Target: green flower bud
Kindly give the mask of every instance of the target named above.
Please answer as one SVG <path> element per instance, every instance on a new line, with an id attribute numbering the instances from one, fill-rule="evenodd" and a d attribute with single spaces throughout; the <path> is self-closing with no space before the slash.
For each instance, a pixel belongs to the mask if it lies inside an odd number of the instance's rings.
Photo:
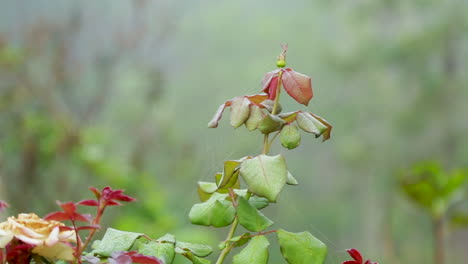
<path id="1" fill-rule="evenodd" d="M 289 149 L 293 149 L 300 145 L 301 137 L 300 133 L 296 125 L 289 124 L 284 126 L 282 130 L 281 129 L 280 139 L 282 146 Z"/>
<path id="2" fill-rule="evenodd" d="M 276 61 L 276 63 L 277 67 L 282 68 L 284 68 L 286 65 L 286 61 L 284 59 L 280 59 Z"/>

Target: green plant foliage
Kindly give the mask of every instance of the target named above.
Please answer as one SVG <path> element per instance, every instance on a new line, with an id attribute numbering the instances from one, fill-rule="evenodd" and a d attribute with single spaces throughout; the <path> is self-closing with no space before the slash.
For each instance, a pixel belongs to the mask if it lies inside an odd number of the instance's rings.
<path id="1" fill-rule="evenodd" d="M 206 202 L 195 204 L 191 209 L 189 214 L 189 218 L 193 224 L 209 226 L 220 227 L 226 226 L 232 223 L 234 219 L 235 215 L 235 209 L 230 201 L 225 200 L 229 196 L 226 194 L 214 193 Z"/>
<path id="2" fill-rule="evenodd" d="M 261 108 L 255 105 L 251 105 L 250 114 L 250 115 L 246 122 L 245 121 L 245 125 L 249 131 L 252 131 L 257 129 L 259 124 L 265 115 L 262 111 Z"/>
<path id="3" fill-rule="evenodd" d="M 275 202 L 278 195 L 286 182 L 287 174 L 286 164 L 283 156 L 279 155 L 274 156 L 260 155 L 256 157 L 242 162 L 240 170 L 240 174 L 249 187 L 249 191 L 259 196 L 267 198 L 271 202 Z"/>
<path id="4" fill-rule="evenodd" d="M 263 197 L 253 196 L 248 200 L 250 204 L 254 207 L 259 210 L 264 208 L 269 205 L 269 200 Z"/>
<path id="5" fill-rule="evenodd" d="M 468 178 L 467 174 L 460 170 L 455 170 L 451 172 L 444 172 L 439 164 L 435 163 L 425 162 L 416 165 L 411 169 L 402 173 L 401 186 L 402 191 L 412 200 L 421 207 L 429 211 L 432 216 L 437 217 L 444 215 L 450 206 L 450 205 L 460 201 L 466 197 L 465 191 L 462 187 L 466 184 Z"/>
<path id="6" fill-rule="evenodd" d="M 193 253 L 195 255 L 199 257 L 204 257 L 210 255 L 212 252 L 213 251 L 211 247 L 205 245 L 192 243 L 177 241 L 175 245 L 177 247 L 175 248 L 181 249 L 185 251 L 189 251 Z"/>
<path id="7" fill-rule="evenodd" d="M 210 264 L 211 262 L 212 261 L 198 257 L 191 252 L 189 251 L 181 251 L 177 253 L 181 255 L 182 255 L 187 258 L 194 264 Z"/>
<path id="8" fill-rule="evenodd" d="M 164 261 L 164 263 L 169 264 L 173 262 L 175 255 L 175 248 L 174 243 L 168 242 L 148 241 L 150 242 L 140 244 L 137 250 L 140 253 L 144 255 L 150 256 L 154 256 Z"/>
<path id="9" fill-rule="evenodd" d="M 260 236 L 256 236 L 252 238 L 248 244 L 241 252 L 234 256 L 233 260 L 233 264 L 247 264 L 245 263 L 254 264 L 264 264 L 268 263 L 269 254 L 268 252 L 268 248 L 270 244 L 265 236 L 261 235 Z"/>
<path id="10" fill-rule="evenodd" d="M 208 182 L 198 182 L 198 193 L 201 201 L 204 202 L 208 200 L 211 196 L 218 188 L 217 184 L 216 183 Z"/>
<path id="11" fill-rule="evenodd" d="M 309 113 L 299 112 L 297 115 L 297 123 L 300 128 L 305 131 L 311 133 L 315 134 L 317 136 L 321 135 L 321 134 L 327 130 L 327 127 Z"/>
<path id="12" fill-rule="evenodd" d="M 250 231 L 259 232 L 264 230 L 274 223 L 260 212 L 251 204 L 243 197 L 239 197 L 238 202 L 237 215 L 238 213 L 239 222 L 243 227 Z"/>
<path id="13" fill-rule="evenodd" d="M 283 127 L 281 131 L 280 138 L 280 139 L 282 146 L 288 149 L 293 149 L 299 146 L 301 141 L 301 136 L 298 129 L 296 125 L 288 124 Z"/>
<path id="14" fill-rule="evenodd" d="M 291 185 L 297 185 L 299 184 L 297 180 L 293 177 L 291 173 L 288 171 L 287 175 L 287 179 L 286 184 Z"/>
<path id="15" fill-rule="evenodd" d="M 232 102 L 231 109 L 230 124 L 235 128 L 239 127 L 240 126 L 246 122 L 249 117 L 250 110 L 249 106 L 250 102 L 247 98 L 243 97 L 236 97 Z"/>
<path id="16" fill-rule="evenodd" d="M 110 256 L 114 252 L 122 251 L 126 251 L 130 249 L 138 238 L 144 234 L 139 233 L 129 232 L 117 230 L 112 228 L 108 228 L 103 238 L 100 242 L 96 244 L 96 248 L 94 248 L 93 253 L 97 254 L 101 256 L 106 256 L 106 257 Z"/>
<path id="17" fill-rule="evenodd" d="M 258 126 L 258 128 L 263 134 L 267 134 L 280 130 L 281 128 L 286 122 L 282 119 L 277 116 L 271 114 L 267 114 L 261 121 Z"/>
<path id="18" fill-rule="evenodd" d="M 282 229 L 277 230 L 278 241 L 281 248 L 281 252 L 286 261 L 290 264 L 321 264 L 325 261 L 327 253 L 327 248 L 325 244 L 313 236 L 308 232 L 292 233 L 286 231 Z"/>

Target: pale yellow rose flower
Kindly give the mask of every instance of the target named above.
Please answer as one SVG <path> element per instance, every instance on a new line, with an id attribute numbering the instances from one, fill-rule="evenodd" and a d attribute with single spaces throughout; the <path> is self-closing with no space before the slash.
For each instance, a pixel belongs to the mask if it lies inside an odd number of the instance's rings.
<path id="1" fill-rule="evenodd" d="M 67 260 L 74 260 L 73 249 L 64 242 L 76 242 L 75 231 L 60 231 L 60 226 L 66 226 L 62 223 L 54 220 L 48 221 L 40 218 L 35 214 L 31 213 L 29 214 L 19 214 L 17 218 L 13 217 L 9 217 L 6 222 L 0 223 L 0 248 L 4 248 L 13 238 L 16 238 L 27 244 L 34 245 L 33 253 L 49 258 Z"/>

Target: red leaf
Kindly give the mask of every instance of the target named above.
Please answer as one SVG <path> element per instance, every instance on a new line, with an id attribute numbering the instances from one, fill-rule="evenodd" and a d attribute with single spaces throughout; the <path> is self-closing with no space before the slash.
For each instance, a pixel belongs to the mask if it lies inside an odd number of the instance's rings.
<path id="1" fill-rule="evenodd" d="M 277 92 L 278 78 L 278 74 L 280 70 L 276 70 L 271 72 L 266 73 L 264 78 L 262 81 L 262 90 L 269 95 L 268 99 L 273 100 L 275 100 Z"/>
<path id="2" fill-rule="evenodd" d="M 98 200 L 101 196 L 101 193 L 97 188 L 93 187 L 89 187 L 89 188 L 95 195 Z"/>
<path id="3" fill-rule="evenodd" d="M 90 199 L 88 200 L 83 200 L 77 203 L 78 205 L 91 206 L 99 206 L 99 204 L 96 200 L 92 200 Z"/>
<path id="4" fill-rule="evenodd" d="M 349 260 L 347 261 L 342 262 L 342 264 L 362 264 L 353 260 Z"/>
<path id="5" fill-rule="evenodd" d="M 135 251 L 132 251 L 128 252 L 122 252 L 114 253 L 112 254 L 112 258 L 117 261 L 115 262 L 118 264 L 123 264 L 128 262 L 124 262 L 127 260 L 126 257 L 130 257 L 131 258 L 131 262 L 135 263 L 150 264 L 165 264 L 160 259 L 156 258 L 156 257 L 143 255 Z M 118 261 L 122 258 L 123 262 Z"/>
<path id="6" fill-rule="evenodd" d="M 76 207 L 75 203 L 71 202 L 62 203 L 58 201 L 57 202 L 59 205 L 67 214 L 72 215 L 76 212 Z"/>
<path id="7" fill-rule="evenodd" d="M 379 264 L 377 262 L 373 262 L 370 260 L 368 260 L 364 263 L 367 264 Z"/>
<path id="8" fill-rule="evenodd" d="M 351 248 L 353 249 L 348 249 L 346 250 L 351 257 L 359 263 L 362 263 L 363 261 L 363 259 L 361 254 L 357 249 Z"/>
<path id="9" fill-rule="evenodd" d="M 86 226 L 81 226 L 77 228 L 77 231 L 84 230 L 100 229 L 100 226 L 98 225 L 90 225 Z"/>
<path id="10" fill-rule="evenodd" d="M 267 92 L 269 95 L 268 99 L 275 101 L 274 100 L 276 99 L 278 87 L 278 76 L 274 76 L 276 77 L 273 77 L 268 87 L 268 91 Z"/>
<path id="11" fill-rule="evenodd" d="M 281 69 L 279 69 L 266 73 L 262 81 L 261 80 L 262 90 L 266 93 L 268 93 L 268 89 L 267 89 L 270 85 L 271 82 L 274 77 L 278 75 L 279 71 L 281 71 Z"/>
<path id="12" fill-rule="evenodd" d="M 123 204 L 113 201 L 109 201 L 105 204 L 108 206 L 120 206 Z"/>
<path id="13" fill-rule="evenodd" d="M 75 213 L 72 215 L 72 219 L 75 221 L 90 222 L 92 221 L 92 216 L 89 214 L 85 214 Z"/>
<path id="14" fill-rule="evenodd" d="M 70 231 L 75 229 L 73 227 L 65 226 L 59 226 L 60 233 L 61 232 L 66 231 Z"/>
<path id="15" fill-rule="evenodd" d="M 45 220 L 49 220 L 62 221 L 71 220 L 71 216 L 69 214 L 59 211 L 61 212 L 54 212 L 49 214 L 44 217 Z"/>
<path id="16" fill-rule="evenodd" d="M 127 202 L 131 202 L 136 201 L 136 199 L 127 195 L 122 194 L 123 190 L 119 190 L 122 192 L 118 193 L 115 193 L 117 194 L 113 195 L 111 199 L 114 200 L 122 201 Z"/>
<path id="17" fill-rule="evenodd" d="M 107 202 L 114 200 L 129 202 L 135 201 L 136 199 L 132 197 L 122 194 L 123 192 L 124 191 L 120 189 L 116 190 L 113 190 L 108 186 L 102 190 L 102 199 L 106 201 Z"/>
<path id="18" fill-rule="evenodd" d="M 131 257 L 133 262 L 137 263 L 148 264 L 164 264 L 161 260 L 157 258 L 152 256 L 148 256 L 140 254 L 135 251 L 128 252 Z"/>
<path id="19" fill-rule="evenodd" d="M 300 73 L 294 71 L 290 68 L 286 68 L 288 69 L 283 70 L 282 79 L 283 85 L 287 93 L 294 99 L 298 102 L 307 106 L 310 100 L 313 96 L 311 81 L 310 77 Z"/>

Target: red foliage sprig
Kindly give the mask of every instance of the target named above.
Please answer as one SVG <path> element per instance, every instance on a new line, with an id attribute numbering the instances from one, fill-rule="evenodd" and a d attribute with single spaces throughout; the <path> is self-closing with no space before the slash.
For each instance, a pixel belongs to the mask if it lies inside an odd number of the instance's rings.
<path id="1" fill-rule="evenodd" d="M 369 259 L 364 262 L 363 263 L 363 258 L 360 252 L 356 249 L 352 248 L 353 249 L 348 249 L 346 250 L 348 253 L 354 260 L 350 260 L 342 262 L 342 264 L 378 264 L 377 262 L 373 262 L 370 260 Z"/>
<path id="2" fill-rule="evenodd" d="M 74 248 L 74 254 L 80 264 L 81 262 L 81 255 L 91 241 L 95 233 L 100 227 L 101 219 L 107 206 L 116 206 L 123 205 L 119 202 L 131 202 L 136 201 L 136 199 L 127 195 L 123 194 L 124 190 L 119 189 L 115 190 L 108 186 L 100 190 L 94 187 L 89 188 L 97 198 L 95 200 L 83 200 L 77 203 L 69 202 L 62 203 L 58 202 L 63 211 L 59 211 L 48 214 L 45 218 L 47 220 L 66 221 L 70 221 L 73 227 L 64 227 L 64 229 L 70 229 L 75 231 L 77 244 Z M 82 214 L 77 211 L 78 210 L 77 205 L 98 207 L 94 217 L 89 214 Z M 83 243 L 78 232 L 83 230 L 91 230 Z M 79 226 L 77 226 L 77 222 L 84 222 L 88 224 Z"/>

